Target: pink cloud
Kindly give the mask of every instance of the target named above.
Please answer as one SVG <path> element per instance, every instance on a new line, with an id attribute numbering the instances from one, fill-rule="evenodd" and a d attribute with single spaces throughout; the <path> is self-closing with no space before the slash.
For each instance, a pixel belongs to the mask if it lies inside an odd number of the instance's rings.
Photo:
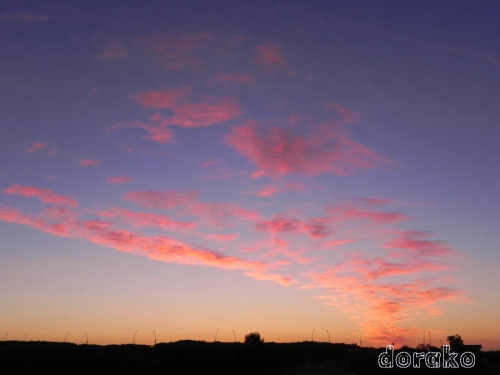
<path id="1" fill-rule="evenodd" d="M 294 282 L 290 277 L 268 272 L 276 266 L 272 264 L 243 259 L 235 256 L 226 255 L 205 249 L 193 247 L 180 241 L 163 236 L 143 236 L 130 231 L 118 229 L 109 221 L 97 220 L 80 220 L 76 217 L 63 219 L 59 218 L 61 222 L 54 221 L 58 216 L 46 217 L 34 215 L 27 215 L 13 208 L 0 205 L 0 220 L 15 223 L 26 225 L 45 232 L 60 236 L 85 239 L 91 242 L 103 245 L 117 250 L 140 255 L 156 260 L 172 263 L 208 266 L 231 270 L 240 270 L 250 277 L 260 280 L 268 280 L 284 285 L 290 285 Z"/>
<path id="2" fill-rule="evenodd" d="M 210 33 L 181 33 L 175 36 L 154 35 L 138 40 L 139 44 L 144 46 L 154 53 L 159 64 L 166 69 L 173 70 L 178 70 L 186 68 L 197 70 L 201 70 L 204 64 L 198 52 L 208 48 L 209 44 L 214 40 L 214 35 Z"/>
<path id="3" fill-rule="evenodd" d="M 24 186 L 13 184 L 8 188 L 4 189 L 2 192 L 3 194 L 12 195 L 19 195 L 28 198 L 35 198 L 39 199 L 42 203 L 47 204 L 54 204 L 63 206 L 74 207 L 78 207 L 78 203 L 72 196 L 67 196 L 59 195 L 53 191 L 48 189 L 42 189 L 34 187 L 28 186 Z"/>
<path id="4" fill-rule="evenodd" d="M 45 22 L 50 20 L 51 18 L 47 16 L 42 15 L 38 15 L 30 13 L 7 12 L 5 13 L 0 13 L 0 20 L 5 21 L 10 21 L 33 22 Z"/>
<path id="5" fill-rule="evenodd" d="M 272 185 L 266 185 L 261 190 L 256 193 L 256 196 L 260 197 L 264 197 L 266 198 L 270 197 L 275 196 L 278 192 L 276 187 Z"/>
<path id="6" fill-rule="evenodd" d="M 256 211 L 249 210 L 232 203 L 226 202 L 203 202 L 199 201 L 201 193 L 194 191 L 188 191 L 184 192 L 180 191 L 169 190 L 167 191 L 133 191 L 126 194 L 124 198 L 142 206 L 150 208 L 161 208 L 169 210 L 176 208 L 182 208 L 182 214 L 195 215 L 200 217 L 214 224 L 221 224 L 227 222 L 232 218 L 241 218 L 239 219 L 254 221 L 259 219 L 259 215 Z"/>
<path id="7" fill-rule="evenodd" d="M 187 86 L 177 89 L 173 89 L 157 90 L 147 91 L 132 95 L 132 97 L 145 107 L 151 108 L 166 109 L 171 109 L 176 107 L 178 103 L 182 101 L 187 97 L 191 90 L 189 86 Z"/>
<path id="8" fill-rule="evenodd" d="M 149 190 L 147 191 L 133 191 L 125 194 L 124 198 L 127 200 L 144 207 L 151 208 L 162 208 L 168 210 L 179 207 L 187 206 L 192 202 L 199 199 L 202 193 L 195 191 L 178 191 L 174 190 L 160 191 Z"/>
<path id="9" fill-rule="evenodd" d="M 275 219 L 260 222 L 256 224 L 256 229 L 268 232 L 275 235 L 282 233 L 294 233 L 299 232 L 303 224 L 299 220 L 282 217 L 273 218 Z"/>
<path id="10" fill-rule="evenodd" d="M 110 176 L 105 178 L 105 180 L 107 184 L 122 184 L 129 183 L 134 181 L 134 178 L 126 176 Z"/>
<path id="11" fill-rule="evenodd" d="M 297 282 L 292 278 L 293 277 L 276 274 L 263 272 L 263 271 L 258 270 L 256 271 L 249 271 L 245 272 L 245 275 L 249 276 L 257 280 L 273 281 L 284 286 L 289 286 L 294 284 Z"/>
<path id="12" fill-rule="evenodd" d="M 220 161 L 213 158 L 207 160 L 201 164 L 201 167 L 204 168 L 211 166 L 217 165 L 219 162 Z"/>
<path id="13" fill-rule="evenodd" d="M 400 249 L 407 250 L 412 253 L 421 256 L 433 256 L 450 255 L 454 254 L 453 249 L 445 244 L 441 241 L 438 241 L 426 239 L 429 235 L 428 233 L 415 231 L 407 231 L 401 233 L 401 236 L 385 244 L 384 247 L 390 249 Z"/>
<path id="14" fill-rule="evenodd" d="M 330 172 L 340 175 L 347 175 L 359 169 L 376 169 L 382 164 L 391 164 L 388 159 L 377 154 L 369 148 L 349 139 L 342 129 L 334 125 L 317 126 L 305 134 L 293 133 L 291 129 L 276 127 L 264 130 L 254 121 L 250 120 L 245 125 L 233 128 L 226 138 L 226 142 L 254 164 L 258 168 L 253 176 L 258 177 L 267 175 L 275 177 L 295 173 L 311 175 L 316 175 L 321 173 Z"/>
<path id="15" fill-rule="evenodd" d="M 243 74 L 218 74 L 209 82 L 213 83 L 226 84 L 251 84 L 255 83 L 255 81 L 253 77 L 249 75 Z"/>
<path id="16" fill-rule="evenodd" d="M 163 127 L 171 125 L 186 127 L 202 127 L 222 123 L 237 117 L 241 112 L 239 105 L 230 99 L 226 98 L 216 98 L 205 96 L 202 102 L 197 103 L 189 102 L 183 98 L 189 90 L 184 89 L 179 90 L 153 91 L 140 93 L 133 96 L 142 105 L 150 108 L 167 109 L 173 112 L 173 116 L 164 116 L 158 113 L 152 117 L 151 122 Z"/>
<path id="17" fill-rule="evenodd" d="M 82 166 L 92 166 L 101 164 L 101 162 L 95 159 L 87 158 L 79 160 L 79 164 Z"/>
<path id="18" fill-rule="evenodd" d="M 236 234 L 212 234 L 207 236 L 208 239 L 213 240 L 219 242 L 228 242 L 233 240 L 237 238 L 239 236 Z"/>
<path id="19" fill-rule="evenodd" d="M 341 275 L 335 268 L 322 273 L 312 273 L 305 275 L 312 281 L 300 287 L 305 289 L 316 288 L 324 289 L 325 293 L 316 297 L 326 304 L 335 306 L 357 320 L 363 329 L 363 336 L 371 340 L 379 340 L 386 343 L 396 341 L 403 343 L 414 334 L 412 329 L 402 328 L 400 324 L 420 315 L 428 316 L 434 314 L 439 314 L 439 309 L 436 304 L 443 301 L 458 302 L 461 294 L 456 290 L 447 287 L 432 285 L 431 281 L 416 279 L 411 282 L 389 282 L 383 283 L 367 280 L 364 275 L 356 276 Z"/>
<path id="20" fill-rule="evenodd" d="M 384 198 L 373 198 L 359 197 L 355 197 L 357 198 L 352 198 L 355 202 L 363 204 L 370 206 L 374 206 L 387 205 L 392 204 L 394 201 L 392 199 Z"/>
<path id="21" fill-rule="evenodd" d="M 311 238 L 316 239 L 327 237 L 333 233 L 329 226 L 331 219 L 327 218 L 312 218 L 305 222 L 297 219 L 294 219 L 278 216 L 273 219 L 259 222 L 256 225 L 256 229 L 275 235 L 286 233 L 292 234 L 303 233 L 308 234 Z"/>
<path id="22" fill-rule="evenodd" d="M 342 239 L 338 240 L 334 240 L 328 241 L 321 243 L 320 247 L 323 248 L 328 249 L 332 249 L 345 244 L 351 243 L 355 241 L 354 239 Z"/>
<path id="23" fill-rule="evenodd" d="M 190 94 L 190 87 L 185 87 L 178 89 L 170 89 L 142 92 L 131 96 L 137 101 L 146 108 L 151 108 L 167 110 L 171 113 L 168 116 L 158 112 L 153 115 L 149 122 L 131 121 L 133 122 L 115 124 L 110 130 L 126 127 L 133 127 L 145 129 L 149 134 L 146 138 L 160 143 L 166 143 L 171 142 L 174 136 L 169 126 L 194 127 L 204 127 L 223 123 L 238 117 L 241 113 L 240 106 L 230 98 L 218 98 L 207 96 L 202 97 L 202 101 L 194 102 L 189 100 Z"/>
<path id="24" fill-rule="evenodd" d="M 374 211 L 362 210 L 347 206 L 331 206 L 326 208 L 327 212 L 338 215 L 338 219 L 343 221 L 354 220 L 368 220 L 380 224 L 398 223 L 399 222 L 410 220 L 411 218 L 399 212 L 386 212 Z"/>
<path id="25" fill-rule="evenodd" d="M 31 146 L 30 147 L 25 149 L 26 152 L 30 154 L 36 153 L 36 152 L 44 150 L 48 147 L 48 143 L 44 142 L 36 141 L 38 142 L 33 142 Z"/>
<path id="26" fill-rule="evenodd" d="M 185 230 L 194 228 L 197 224 L 192 222 L 172 220 L 169 216 L 142 212 L 136 212 L 120 208 L 113 208 L 113 209 L 98 212 L 98 215 L 105 218 L 116 218 L 124 221 L 138 227 L 157 227 L 168 230 Z"/>

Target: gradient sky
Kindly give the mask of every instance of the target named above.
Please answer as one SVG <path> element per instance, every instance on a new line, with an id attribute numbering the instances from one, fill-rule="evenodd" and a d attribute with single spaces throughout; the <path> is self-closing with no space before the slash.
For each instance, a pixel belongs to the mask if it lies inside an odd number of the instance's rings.
<path id="1" fill-rule="evenodd" d="M 137 1 L 89 1 L 75 5 L 60 1 L 6 1 L 0 7 L 0 335 L 9 339 L 61 341 L 86 342 L 101 344 L 131 342 L 137 329 L 136 343 L 152 344 L 154 329 L 158 341 L 207 340 L 231 341 L 258 330 L 266 341 L 295 341 L 314 340 L 340 342 L 379 346 L 390 344 L 415 346 L 431 336 L 434 345 L 458 332 L 467 344 L 483 344 L 484 349 L 500 349 L 499 252 L 500 192 L 500 54 L 499 3 L 495 1 L 261 1 L 245 2 L 219 1 L 151 2 Z"/>

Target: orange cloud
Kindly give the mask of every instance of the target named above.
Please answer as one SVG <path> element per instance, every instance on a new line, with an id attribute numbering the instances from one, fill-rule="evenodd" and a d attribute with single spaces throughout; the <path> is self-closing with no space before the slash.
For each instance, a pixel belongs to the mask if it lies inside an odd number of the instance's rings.
<path id="1" fill-rule="evenodd" d="M 101 162 L 95 159 L 87 158 L 79 160 L 79 164 L 82 166 L 92 166 L 101 164 Z"/>
<path id="2" fill-rule="evenodd" d="M 4 189 L 2 192 L 3 194 L 14 195 L 19 195 L 28 198 L 35 198 L 39 199 L 42 203 L 47 204 L 54 204 L 64 206 L 73 207 L 77 207 L 78 203 L 73 197 L 67 196 L 57 195 L 54 191 L 47 189 L 42 189 L 34 187 L 28 186 L 24 186 L 13 184 L 8 188 Z"/>

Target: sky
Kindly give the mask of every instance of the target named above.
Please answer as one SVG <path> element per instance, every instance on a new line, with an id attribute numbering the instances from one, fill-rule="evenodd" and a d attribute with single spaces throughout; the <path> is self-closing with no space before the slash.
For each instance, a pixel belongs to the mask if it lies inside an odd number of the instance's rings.
<path id="1" fill-rule="evenodd" d="M 231 342 L 257 330 L 266 342 L 329 341 L 377 346 L 445 343 L 448 335 L 460 334 L 466 344 L 482 344 L 485 350 L 500 350 L 499 250 L 500 192 L 500 62 L 499 3 L 495 1 L 314 1 L 185 1 L 181 2 L 91 1 L 75 5 L 62 1 L 6 1 L 0 7 L 0 337 L 9 340 L 39 340 L 102 344 L 170 342 L 184 339 Z"/>

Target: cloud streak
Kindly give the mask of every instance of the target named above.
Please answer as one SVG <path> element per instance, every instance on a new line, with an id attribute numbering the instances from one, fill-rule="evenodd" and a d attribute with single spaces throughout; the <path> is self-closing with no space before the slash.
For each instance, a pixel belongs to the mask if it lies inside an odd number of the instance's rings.
<path id="1" fill-rule="evenodd" d="M 70 207 L 77 207 L 78 205 L 77 200 L 70 196 L 59 195 L 53 191 L 48 189 L 43 189 L 29 186 L 25 186 L 14 184 L 12 184 L 9 188 L 5 188 L 2 192 L 3 194 L 12 195 L 18 195 L 27 198 L 37 198 L 41 202 L 45 204 L 52 204 Z"/>
<path id="2" fill-rule="evenodd" d="M 79 164 L 82 166 L 93 166 L 101 164 L 102 163 L 98 160 L 89 158 L 84 158 L 79 161 Z"/>

